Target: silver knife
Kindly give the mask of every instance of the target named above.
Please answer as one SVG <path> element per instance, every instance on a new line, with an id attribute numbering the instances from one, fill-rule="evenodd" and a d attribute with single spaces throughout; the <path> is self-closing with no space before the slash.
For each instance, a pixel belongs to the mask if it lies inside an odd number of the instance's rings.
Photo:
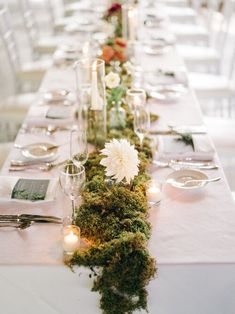
<path id="1" fill-rule="evenodd" d="M 0 221 L 23 221 L 27 220 L 37 222 L 41 222 L 41 223 L 45 222 L 52 223 L 56 223 L 61 224 L 62 222 L 62 218 L 54 216 L 37 215 L 29 214 L 20 214 L 18 215 L 0 215 Z"/>
<path id="2" fill-rule="evenodd" d="M 150 130 L 149 133 L 153 135 L 174 135 L 186 133 L 191 134 L 206 134 L 207 132 L 203 130 L 198 130 L 182 129 L 176 130 L 178 129 L 174 130 Z"/>

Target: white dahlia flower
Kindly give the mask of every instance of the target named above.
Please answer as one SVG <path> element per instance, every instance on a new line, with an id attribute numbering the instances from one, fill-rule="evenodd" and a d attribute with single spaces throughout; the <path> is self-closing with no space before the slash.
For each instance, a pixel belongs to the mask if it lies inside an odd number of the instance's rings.
<path id="1" fill-rule="evenodd" d="M 125 178 L 128 185 L 132 179 L 138 174 L 138 167 L 139 163 L 137 150 L 125 139 L 118 140 L 114 139 L 110 142 L 105 144 L 105 148 L 101 150 L 102 155 L 108 156 L 101 160 L 100 164 L 106 167 L 106 175 L 115 179 L 116 179 L 117 183 L 122 181 Z"/>

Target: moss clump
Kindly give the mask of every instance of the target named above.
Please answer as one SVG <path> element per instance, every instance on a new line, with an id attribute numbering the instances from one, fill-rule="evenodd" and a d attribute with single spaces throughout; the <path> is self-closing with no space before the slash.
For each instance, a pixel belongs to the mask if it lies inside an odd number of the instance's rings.
<path id="1" fill-rule="evenodd" d="M 139 155 L 140 163 L 138 176 L 136 176 L 131 185 L 127 186 L 119 184 L 108 184 L 104 171 L 104 167 L 100 165 L 101 155 L 97 152 L 92 153 L 85 165 L 87 177 L 87 181 L 83 196 L 84 201 L 77 213 L 76 223 L 81 229 L 81 235 L 91 241 L 92 245 L 85 250 L 76 252 L 69 263 L 70 266 L 81 265 L 89 267 L 93 270 L 98 268 L 98 272 L 95 272 L 93 291 L 98 291 L 101 295 L 100 306 L 104 313 L 111 314 L 118 314 L 131 313 L 138 309 L 147 309 L 147 297 L 146 286 L 154 275 L 156 271 L 156 264 L 154 259 L 150 255 L 147 249 L 147 241 L 150 237 L 151 231 L 151 227 L 147 220 L 148 210 L 146 195 L 146 182 L 149 178 L 146 168 L 151 158 L 150 147 L 147 139 L 142 150 L 139 148 Z M 122 138 L 124 133 L 130 141 L 135 144 L 136 138 L 132 130 L 125 129 L 117 132 Z M 108 134 L 111 139 L 114 135 L 113 131 Z"/>
<path id="2" fill-rule="evenodd" d="M 78 265 L 88 266 L 92 268 L 96 266 L 102 267 L 102 272 L 96 276 L 94 283 L 93 290 L 101 293 L 101 307 L 104 313 L 110 314 L 131 313 L 135 310 L 142 309 L 147 307 L 147 293 L 145 289 L 146 286 L 154 275 L 156 271 L 156 265 L 155 260 L 151 258 L 146 248 L 146 239 L 141 232 L 123 232 L 120 238 L 109 241 L 99 245 L 93 246 L 86 250 L 76 253 L 70 263 L 71 266 L 79 264 Z"/>

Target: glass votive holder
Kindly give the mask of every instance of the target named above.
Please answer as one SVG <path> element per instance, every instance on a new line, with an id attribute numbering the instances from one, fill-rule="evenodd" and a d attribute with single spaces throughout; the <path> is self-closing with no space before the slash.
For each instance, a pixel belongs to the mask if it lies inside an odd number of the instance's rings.
<path id="1" fill-rule="evenodd" d="M 160 203 L 163 197 L 162 188 L 162 184 L 153 179 L 154 180 L 150 180 L 147 184 L 146 191 L 146 195 L 148 203 L 151 206 L 156 205 Z"/>
<path id="2" fill-rule="evenodd" d="M 144 106 L 146 102 L 146 94 L 145 90 L 141 89 L 137 89 L 133 88 L 134 89 L 128 89 L 127 92 L 126 98 L 129 109 L 133 112 L 135 111 L 136 107 Z"/>
<path id="3" fill-rule="evenodd" d="M 74 225 L 65 225 L 63 228 L 62 243 L 63 249 L 65 254 L 68 255 L 72 255 L 80 246 L 80 228 Z"/>

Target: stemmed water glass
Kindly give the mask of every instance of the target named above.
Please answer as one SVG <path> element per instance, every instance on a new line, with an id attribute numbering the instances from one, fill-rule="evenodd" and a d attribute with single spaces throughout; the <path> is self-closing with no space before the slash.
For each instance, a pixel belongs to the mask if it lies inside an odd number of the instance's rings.
<path id="1" fill-rule="evenodd" d="M 137 135 L 140 141 L 140 145 L 142 149 L 142 147 L 144 139 L 149 130 L 150 126 L 150 115 L 148 111 L 144 106 L 139 106 L 141 107 L 136 107 L 134 113 L 134 131 L 136 135 Z"/>
<path id="2" fill-rule="evenodd" d="M 74 222 L 75 218 L 75 203 L 76 199 L 80 196 L 85 183 L 85 170 L 84 166 L 80 164 L 79 166 L 75 165 L 74 163 L 70 162 L 60 168 L 59 182 L 63 192 L 66 195 L 70 198 L 72 205 L 72 213 L 71 217 L 72 223 Z"/>
<path id="3" fill-rule="evenodd" d="M 70 133 L 70 158 L 76 166 L 83 165 L 85 164 L 88 158 L 88 148 L 86 132 L 85 130 L 77 129 L 73 129 Z"/>

